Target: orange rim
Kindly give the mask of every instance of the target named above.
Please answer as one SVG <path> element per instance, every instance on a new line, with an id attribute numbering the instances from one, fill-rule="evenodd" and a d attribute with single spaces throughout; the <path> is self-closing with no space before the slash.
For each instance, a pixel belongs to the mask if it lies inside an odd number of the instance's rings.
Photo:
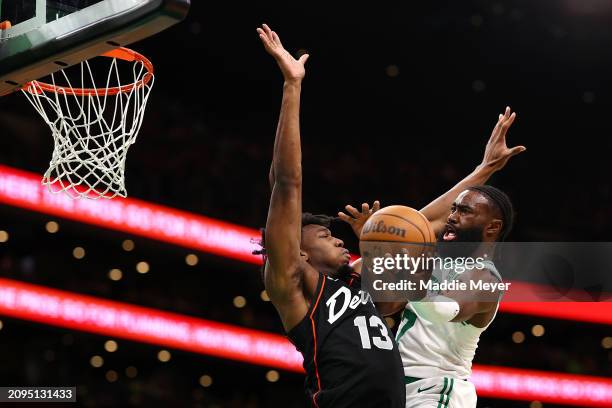
<path id="1" fill-rule="evenodd" d="M 142 63 L 147 71 L 143 78 L 135 83 L 118 87 L 104 88 L 75 88 L 59 86 L 43 82 L 36 81 L 32 81 L 25 84 L 22 89 L 32 94 L 39 94 L 43 92 L 48 92 L 79 96 L 102 96 L 115 95 L 132 91 L 134 88 L 138 89 L 148 84 L 153 79 L 154 70 L 153 66 L 149 59 L 137 52 L 124 47 L 120 47 L 100 55 L 104 57 L 114 58 L 130 62 L 138 61 Z"/>

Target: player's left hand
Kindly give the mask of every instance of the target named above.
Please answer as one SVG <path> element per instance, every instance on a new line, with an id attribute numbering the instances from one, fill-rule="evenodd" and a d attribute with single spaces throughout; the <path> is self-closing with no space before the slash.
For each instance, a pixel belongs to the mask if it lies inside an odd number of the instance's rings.
<path id="1" fill-rule="evenodd" d="M 338 212 L 338 217 L 343 221 L 349 224 L 358 238 L 360 237 L 361 231 L 364 225 L 369 218 L 373 214 L 380 209 L 380 203 L 377 199 L 373 204 L 371 209 L 368 203 L 363 203 L 361 207 L 361 212 L 354 207 L 350 205 L 346 205 L 345 208 L 349 215 L 343 212 Z"/>
<path id="2" fill-rule="evenodd" d="M 282 72 L 286 82 L 300 83 L 305 76 L 305 64 L 310 55 L 304 54 L 297 59 L 294 58 L 283 46 L 277 33 L 271 30 L 269 26 L 264 23 L 261 28 L 257 28 L 257 31 L 266 51 L 275 58 Z"/>
<path id="3" fill-rule="evenodd" d="M 497 171 L 503 168 L 511 157 L 523 152 L 526 150 L 526 146 L 517 146 L 509 149 L 506 142 L 506 134 L 516 118 L 516 113 L 511 111 L 510 107 L 507 107 L 504 113 L 499 115 L 498 121 L 488 141 L 481 166 L 487 167 Z"/>

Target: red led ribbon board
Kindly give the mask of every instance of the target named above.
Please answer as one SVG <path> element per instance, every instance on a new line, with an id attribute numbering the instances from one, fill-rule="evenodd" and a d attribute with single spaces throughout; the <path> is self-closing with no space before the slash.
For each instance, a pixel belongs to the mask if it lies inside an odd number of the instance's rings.
<path id="1" fill-rule="evenodd" d="M 63 194 L 52 194 L 41 183 L 41 176 L 0 165 L 0 203 L 106 228 L 120 231 L 234 259 L 255 264 L 261 264 L 261 257 L 251 253 L 257 246 L 249 241 L 254 237 L 258 237 L 260 233 L 256 230 L 135 199 L 92 200 L 86 199 L 74 200 Z"/>
<path id="2" fill-rule="evenodd" d="M 302 372 L 302 358 L 293 345 L 283 336 L 147 308 L 48 288 L 0 278 L 0 315 L 71 329 L 178 349 L 296 372 Z M 538 401 L 581 406 L 610 407 L 612 399 L 612 379 L 500 367 L 476 365 L 473 370 L 472 380 L 481 396 L 496 398 Z"/>
<path id="3" fill-rule="evenodd" d="M 474 365 L 471 380 L 475 385 L 479 396 L 505 399 L 530 401 L 535 400 L 546 403 L 560 404 L 577 406 L 612 407 L 612 380 L 608 378 L 576 375 L 493 366 Z"/>
<path id="4" fill-rule="evenodd" d="M 11 317 L 60 327 L 180 349 L 192 352 L 204 354 L 293 371 L 301 371 L 302 358 L 293 345 L 282 336 L 234 326 L 133 305 L 96 298 L 0 278 L 0 314 Z"/>
<path id="5" fill-rule="evenodd" d="M 62 194 L 51 194 L 40 182 L 41 176 L 36 174 L 0 165 L 0 203 L 76 221 L 145 237 L 249 263 L 260 265 L 262 261 L 260 256 L 252 255 L 252 251 L 259 246 L 250 242 L 252 238 L 259 237 L 259 231 L 241 226 L 135 199 L 91 200 L 73 200 Z M 502 302 L 499 311 L 513 313 L 606 324 L 612 324 L 612 302 Z M 514 281 L 513 286 L 522 285 L 521 293 L 526 293 L 528 284 Z"/>

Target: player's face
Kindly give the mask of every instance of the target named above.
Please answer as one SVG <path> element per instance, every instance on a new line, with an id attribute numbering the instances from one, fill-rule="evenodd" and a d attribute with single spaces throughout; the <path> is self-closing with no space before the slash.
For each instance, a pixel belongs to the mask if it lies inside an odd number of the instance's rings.
<path id="1" fill-rule="evenodd" d="M 302 230 L 302 235 L 301 250 L 307 254 L 309 263 L 320 272 L 332 275 L 342 267 L 349 264 L 350 260 L 349 250 L 345 250 L 343 241 L 332 236 L 330 230 L 325 227 L 317 225 L 305 225 Z"/>
<path id="2" fill-rule="evenodd" d="M 446 226 L 439 238 L 439 241 L 448 242 L 474 242 L 491 241 L 496 239 L 500 221 L 495 218 L 487 198 L 478 192 L 467 190 L 460 194 L 452 205 L 451 212 L 447 220 Z"/>

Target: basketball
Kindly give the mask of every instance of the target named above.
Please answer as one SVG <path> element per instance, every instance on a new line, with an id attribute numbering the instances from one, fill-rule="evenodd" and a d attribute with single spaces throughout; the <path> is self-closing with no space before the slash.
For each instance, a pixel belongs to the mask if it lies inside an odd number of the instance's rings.
<path id="1" fill-rule="evenodd" d="M 610 102 L 608 80 L 612 63 L 603 44 L 612 44 L 612 0 L 403 2 L 348 8 L 340 2 L 303 2 L 280 8 L 274 2 L 249 4 L 187 0 L 0 0 L 0 408 L 4 402 L 78 403 L 82 407 L 417 408 L 513 408 L 612 407 L 612 239 L 612 177 L 605 176 L 612 148 L 608 119 L 600 114 Z"/>
<path id="2" fill-rule="evenodd" d="M 416 243 L 434 243 L 436 240 L 435 234 L 431 225 L 424 215 L 417 210 L 410 207 L 398 205 L 393 205 L 381 209 L 372 215 L 364 225 L 360 238 L 361 241 L 395 242 Z"/>

